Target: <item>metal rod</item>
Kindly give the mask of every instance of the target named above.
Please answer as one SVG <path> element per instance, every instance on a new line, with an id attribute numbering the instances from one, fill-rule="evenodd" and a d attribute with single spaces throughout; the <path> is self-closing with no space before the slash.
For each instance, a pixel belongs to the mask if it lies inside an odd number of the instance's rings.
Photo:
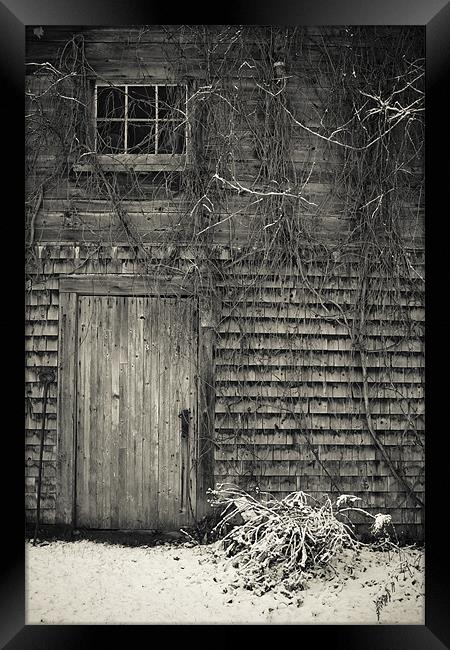
<path id="1" fill-rule="evenodd" d="M 45 425 L 47 402 L 49 384 L 53 381 L 55 377 L 53 371 L 44 371 L 39 375 L 40 381 L 44 384 L 43 403 L 43 412 L 41 432 L 38 479 L 37 492 L 37 506 L 35 527 L 33 545 L 33 547 L 36 543 L 40 522 L 40 512 L 41 492 L 43 461 L 43 457 L 45 434 Z"/>

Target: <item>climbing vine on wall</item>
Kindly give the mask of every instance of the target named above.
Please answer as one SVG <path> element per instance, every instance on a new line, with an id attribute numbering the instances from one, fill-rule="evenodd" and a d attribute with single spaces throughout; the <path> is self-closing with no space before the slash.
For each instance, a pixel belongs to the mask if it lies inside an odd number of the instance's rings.
<path id="1" fill-rule="evenodd" d="M 123 241 L 133 250 L 139 272 L 157 277 L 175 274 L 192 278 L 194 294 L 208 288 L 220 298 L 223 308 L 217 334 L 232 333 L 237 342 L 232 352 L 234 397 L 224 393 L 229 414 L 240 401 L 250 405 L 239 414 L 238 424 L 215 437 L 215 446 L 235 444 L 235 459 L 245 461 L 235 470 L 256 483 L 266 457 L 256 442 L 254 419 L 275 398 L 281 417 L 297 421 L 292 445 L 305 444 L 336 490 L 340 490 L 339 479 L 321 455 L 314 438 L 315 424 L 309 409 L 297 409 L 305 376 L 283 381 L 284 394 L 267 392 L 245 364 L 253 336 L 265 333 L 258 318 L 245 317 L 246 305 L 262 304 L 285 337 L 284 348 L 270 352 L 285 357 L 285 365 L 295 367 L 300 340 L 306 356 L 314 354 L 313 328 L 322 322 L 346 338 L 352 361 L 347 371 L 350 399 L 364 419 L 364 427 L 391 473 L 415 504 L 424 505 L 374 424 L 374 396 L 391 397 L 404 424 L 397 448 L 406 436 L 423 447 L 418 403 L 393 377 L 388 362 L 389 351 L 421 349 L 422 324 L 411 315 L 423 304 L 423 281 L 413 253 L 420 244 L 420 223 L 423 207 L 424 70 L 423 45 L 414 28 L 373 28 L 359 27 L 312 30 L 303 27 L 195 26 L 166 26 L 161 51 L 167 76 L 189 88 L 184 117 L 189 134 L 189 163 L 184 170 L 147 172 L 123 169 L 120 174 L 105 171 L 95 151 L 92 127 L 92 78 L 109 83 L 91 64 L 83 33 L 75 34 L 49 62 L 28 62 L 30 86 L 27 95 L 27 245 L 29 270 L 35 273 L 41 263 L 36 253 L 36 225 L 46 199 L 58 187 L 69 187 L 61 228 L 78 224 L 88 231 L 90 226 L 76 206 L 74 187 L 86 197 L 104 198 L 114 218 L 105 229 L 88 233 L 94 255 L 99 256 L 103 248 Z M 147 239 L 127 208 L 127 201 L 159 201 L 176 212 L 176 220 Z M 152 31 L 151 25 L 134 32 L 132 45 L 126 38 L 116 47 L 132 55 Z M 136 54 L 136 78 L 148 79 L 147 64 Z M 378 365 L 385 373 L 379 387 L 371 369 Z M 349 285 L 338 285 L 342 276 L 349 278 Z M 42 159 L 52 158 L 43 170 Z"/>

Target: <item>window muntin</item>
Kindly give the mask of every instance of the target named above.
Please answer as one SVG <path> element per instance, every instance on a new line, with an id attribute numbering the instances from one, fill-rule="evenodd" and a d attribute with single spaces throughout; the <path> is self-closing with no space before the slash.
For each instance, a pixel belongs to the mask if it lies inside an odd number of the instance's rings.
<path id="1" fill-rule="evenodd" d="M 96 149 L 99 154 L 127 154 L 131 155 L 184 154 L 186 149 L 186 113 L 187 91 L 186 86 L 173 84 L 123 84 L 114 86 L 97 84 L 95 101 L 96 139 Z"/>

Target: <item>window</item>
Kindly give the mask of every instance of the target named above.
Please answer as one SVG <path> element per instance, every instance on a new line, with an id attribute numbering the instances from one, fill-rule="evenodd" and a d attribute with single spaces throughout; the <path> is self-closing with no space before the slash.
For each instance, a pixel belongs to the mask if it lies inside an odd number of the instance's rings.
<path id="1" fill-rule="evenodd" d="M 167 84 L 129 84 L 117 85 L 97 84 L 95 90 L 95 131 L 96 151 L 102 161 L 111 163 L 114 159 L 120 164 L 141 165 L 145 168 L 163 169 L 176 167 L 185 162 L 187 131 L 187 89 L 185 85 Z"/>

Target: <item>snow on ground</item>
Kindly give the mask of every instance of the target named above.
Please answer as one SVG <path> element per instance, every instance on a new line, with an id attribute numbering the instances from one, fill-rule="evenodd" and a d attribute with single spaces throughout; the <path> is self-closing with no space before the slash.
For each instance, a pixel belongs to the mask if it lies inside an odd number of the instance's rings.
<path id="1" fill-rule="evenodd" d="M 387 553 L 366 549 L 356 558 L 349 552 L 344 553 L 335 564 L 336 575 L 310 580 L 307 589 L 289 594 L 278 591 L 258 596 L 251 591 L 230 585 L 236 574 L 233 567 L 225 566 L 218 552 L 217 543 L 209 546 L 168 545 L 130 547 L 82 540 L 73 542 L 57 541 L 33 547 L 29 542 L 26 546 L 26 624 L 33 624 L 190 624 L 248 623 L 285 624 L 373 624 L 377 622 L 374 600 L 388 586 L 391 591 L 391 599 L 382 610 L 380 616 L 380 624 L 424 624 L 424 575 L 422 550 L 404 550 L 404 557 L 420 567 L 398 574 L 392 591 L 390 574 L 399 564 L 398 556 L 390 557 Z"/>

